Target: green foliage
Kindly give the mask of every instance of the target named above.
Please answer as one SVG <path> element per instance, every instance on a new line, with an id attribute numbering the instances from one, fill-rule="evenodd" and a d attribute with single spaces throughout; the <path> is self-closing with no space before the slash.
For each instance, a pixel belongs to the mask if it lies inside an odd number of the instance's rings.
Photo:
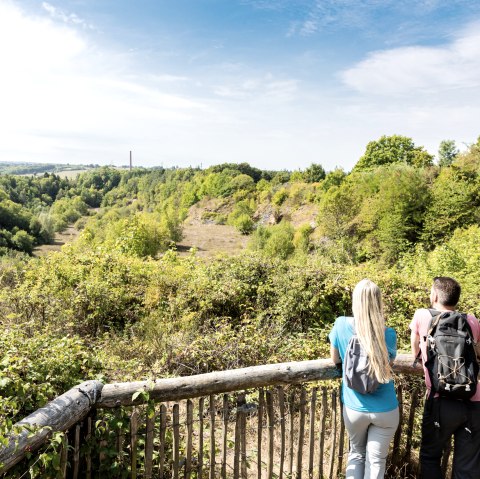
<path id="1" fill-rule="evenodd" d="M 101 367 L 94 354 L 79 337 L 60 336 L 49 329 L 29 336 L 24 328 L 9 323 L 3 330 L 0 340 L 0 354 L 2 358 L 0 365 L 0 396 L 14 398 L 15 404 L 10 404 L 9 418 L 16 421 L 29 414 L 72 387 L 88 378 L 95 378 L 100 371 Z"/>
<path id="2" fill-rule="evenodd" d="M 438 165 L 442 167 L 450 166 L 458 155 L 459 151 L 456 145 L 454 140 L 442 140 L 439 146 L 438 155 Z"/>
<path id="3" fill-rule="evenodd" d="M 382 136 L 378 141 L 372 141 L 368 143 L 364 154 L 359 160 L 353 169 L 357 171 L 365 170 L 393 163 L 403 163 L 417 167 L 426 167 L 432 165 L 433 157 L 421 147 L 416 147 L 411 138 L 397 135 L 391 136 Z"/>
<path id="4" fill-rule="evenodd" d="M 312 246 L 310 239 L 310 237 L 314 230 L 312 226 L 308 223 L 299 227 L 295 232 L 293 240 L 293 244 L 296 250 L 304 253 L 308 253 Z"/>
<path id="5" fill-rule="evenodd" d="M 67 225 L 76 221 L 82 216 L 87 214 L 88 210 L 88 205 L 79 197 L 78 196 L 71 198 L 62 198 L 56 201 L 53 205 L 50 212 L 53 218 L 55 224 L 55 228 L 57 231 L 61 231 L 65 229 Z"/>
<path id="6" fill-rule="evenodd" d="M 236 203 L 232 212 L 229 214 L 227 222 L 233 226 L 237 229 L 243 234 L 249 234 L 253 229 L 254 223 L 251 217 L 253 213 L 255 208 L 255 204 L 253 200 L 241 200 Z"/>
<path id="7" fill-rule="evenodd" d="M 249 244 L 250 249 L 260 251 L 269 257 L 276 258 L 286 259 L 294 252 L 295 248 L 293 241 L 294 239 L 294 228 L 290 223 L 283 221 L 280 224 L 269 227 L 259 226 L 255 231 Z"/>
<path id="8" fill-rule="evenodd" d="M 452 165 L 450 168 L 442 169 L 439 175 L 435 180 L 431 189 L 431 200 L 425 214 L 425 223 L 422 238 L 429 247 L 441 243 L 444 238 L 448 238 L 457 228 L 477 223 L 480 219 L 478 208 L 480 204 L 480 183 L 477 175 L 469 174 Z"/>
<path id="9" fill-rule="evenodd" d="M 273 195 L 272 199 L 272 203 L 277 206 L 281 206 L 289 196 L 288 192 L 286 188 L 281 188 Z"/>
<path id="10" fill-rule="evenodd" d="M 303 177 L 306 183 L 313 183 L 322 181 L 326 177 L 326 173 L 323 167 L 319 164 L 312 163 L 303 173 Z"/>
<path id="11" fill-rule="evenodd" d="M 241 214 L 232 221 L 232 225 L 241 232 L 241 233 L 246 235 L 251 233 L 253 229 L 254 225 L 254 223 L 250 216 L 247 214 Z"/>
<path id="12" fill-rule="evenodd" d="M 125 325 L 137 320 L 142 313 L 143 297 L 141 293 L 144 289 L 149 274 L 150 264 L 139 259 L 111 251 L 107 252 L 95 251 L 82 252 L 73 248 L 64 248 L 63 252 L 31 260 L 27 268 L 16 271 L 9 270 L 8 279 L 0 292 L 0 302 L 3 306 L 4 315 L 21 324 L 30 324 L 41 329 L 47 324 L 65 333 L 94 337 L 102 331 L 122 330 Z"/>

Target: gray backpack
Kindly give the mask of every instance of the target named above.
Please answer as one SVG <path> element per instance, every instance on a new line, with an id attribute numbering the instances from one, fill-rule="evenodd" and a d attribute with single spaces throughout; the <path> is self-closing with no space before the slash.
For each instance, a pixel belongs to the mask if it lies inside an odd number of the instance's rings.
<path id="1" fill-rule="evenodd" d="M 355 333 L 351 338 L 349 342 L 346 350 L 344 362 L 345 372 L 345 380 L 348 387 L 362 394 L 372 393 L 377 389 L 380 383 L 378 381 L 375 377 L 368 374 L 369 360 Z"/>

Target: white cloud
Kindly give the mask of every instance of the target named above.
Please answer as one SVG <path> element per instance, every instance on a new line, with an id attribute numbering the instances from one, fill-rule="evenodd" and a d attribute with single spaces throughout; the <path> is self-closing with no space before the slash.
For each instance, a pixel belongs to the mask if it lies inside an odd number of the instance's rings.
<path id="1" fill-rule="evenodd" d="M 87 28 L 93 29 L 93 26 L 89 24 L 83 19 L 79 17 L 74 13 L 67 13 L 60 9 L 59 9 L 47 2 L 42 2 L 42 8 L 47 12 L 48 12 L 52 19 L 59 20 L 65 23 L 69 24 L 78 25 Z"/>
<path id="2" fill-rule="evenodd" d="M 187 81 L 185 77 L 168 76 L 160 71 L 157 76 L 136 76 L 137 72 L 128 62 L 128 55 L 115 54 L 99 50 L 90 44 L 88 38 L 72 24 L 58 24 L 50 19 L 31 16 L 12 3 L 0 1 L 0 62 L 3 71 L 0 77 L 1 131 L 0 158 L 4 160 L 71 161 L 85 162 L 110 161 L 126 143 L 158 143 L 168 130 L 170 137 L 173 126 L 186 129 L 195 121 L 205 120 L 212 113 L 202 101 L 163 91 L 161 85 Z"/>
<path id="3" fill-rule="evenodd" d="M 471 25 L 449 44 L 436 47 L 413 46 L 373 52 L 368 57 L 352 67 L 341 73 L 341 78 L 346 85 L 363 94 L 380 95 L 411 95 L 416 92 L 421 92 L 430 94 L 452 89 L 457 90 L 476 87 L 480 86 L 480 23 Z"/>
<path id="4" fill-rule="evenodd" d="M 214 93 L 220 97 L 245 101 L 246 100 L 263 103 L 284 103 L 294 100 L 298 91 L 298 81 L 294 79 L 277 79 L 271 74 L 267 74 L 260 78 L 249 78 L 233 82 L 228 82 L 221 85 L 217 85 L 214 89 Z"/>

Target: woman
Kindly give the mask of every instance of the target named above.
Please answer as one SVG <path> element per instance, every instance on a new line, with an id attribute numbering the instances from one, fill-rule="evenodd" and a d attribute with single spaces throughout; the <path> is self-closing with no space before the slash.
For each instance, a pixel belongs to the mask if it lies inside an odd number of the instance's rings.
<path id="1" fill-rule="evenodd" d="M 398 425 L 399 419 L 398 403 L 394 387 L 391 365 L 396 355 L 396 332 L 391 328 L 386 328 L 383 312 L 383 304 L 379 287 L 367 278 L 357 284 L 353 291 L 352 302 L 353 318 L 344 316 L 337 318 L 329 337 L 331 344 L 331 357 L 335 364 L 343 362 L 351 338 L 355 333 L 368 359 L 368 375 L 376 379 L 380 385 L 374 392 L 362 394 L 348 387 L 345 381 L 345 367 L 343 367 L 342 398 L 344 422 L 349 435 L 350 445 L 346 474 L 347 479 L 375 479 L 384 477 L 389 445 Z"/>

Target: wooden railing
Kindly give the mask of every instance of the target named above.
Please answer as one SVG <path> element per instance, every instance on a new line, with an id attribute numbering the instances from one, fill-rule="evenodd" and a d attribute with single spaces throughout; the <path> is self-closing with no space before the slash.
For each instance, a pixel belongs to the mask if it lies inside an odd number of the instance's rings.
<path id="1" fill-rule="evenodd" d="M 15 425 L 19 432 L 11 437 L 8 445 L 0 449 L 0 472 L 6 477 L 19 477 L 36 461 L 52 433 L 66 431 L 59 453 L 56 477 L 89 478 L 127 477 L 136 478 L 251 478 L 340 478 L 345 465 L 347 447 L 339 394 L 339 371 L 328 359 L 258 366 L 186 377 L 104 385 L 97 381 L 87 381 L 67 392 Z M 422 389 L 420 380 L 412 381 L 413 376 L 422 376 L 421 368 L 413 369 L 411 356 L 399 354 L 394 366 L 401 413 L 401 423 L 394 439 L 388 463 L 390 477 L 415 477 L 419 430 L 418 409 Z"/>

